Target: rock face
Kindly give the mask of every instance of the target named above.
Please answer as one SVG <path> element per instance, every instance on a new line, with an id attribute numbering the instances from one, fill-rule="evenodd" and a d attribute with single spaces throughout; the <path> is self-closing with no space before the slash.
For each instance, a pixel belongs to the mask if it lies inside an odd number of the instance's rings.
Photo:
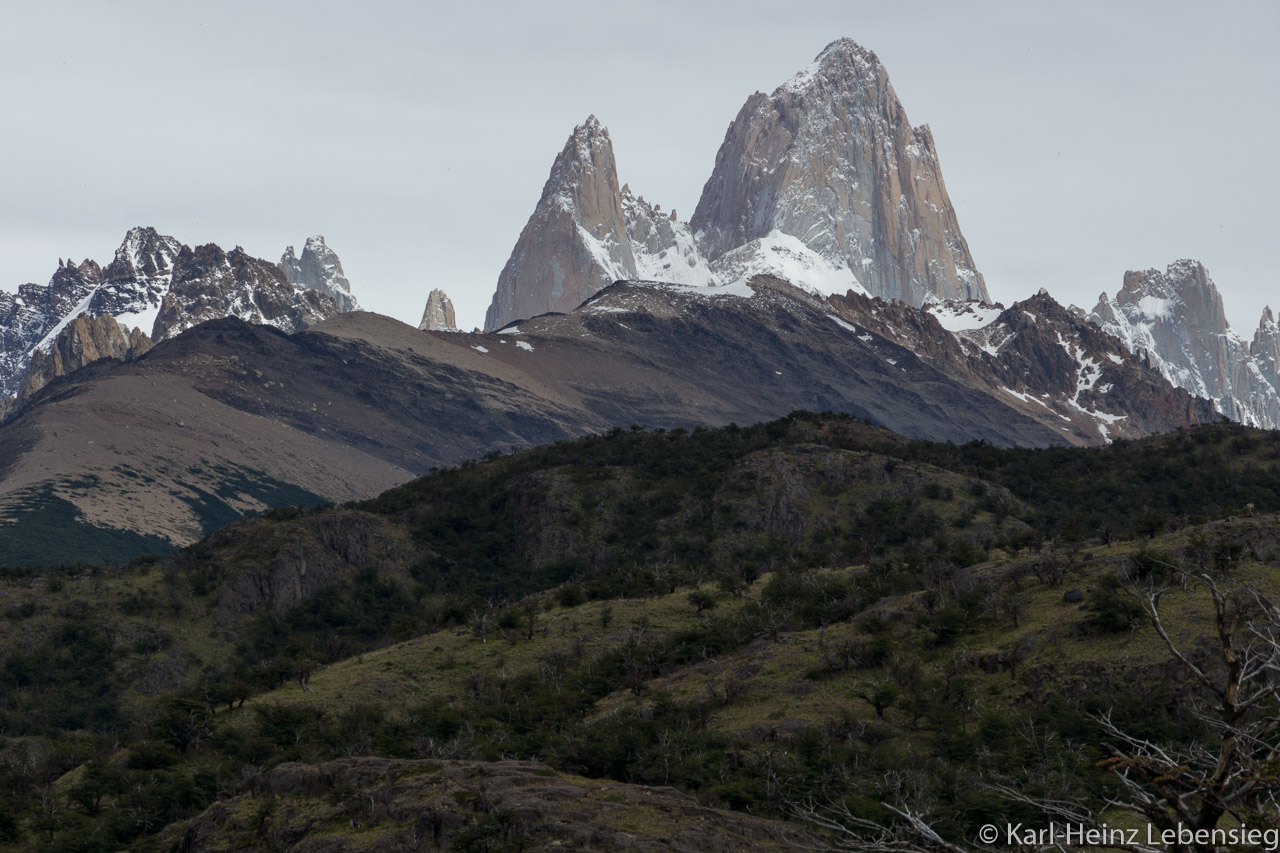
<path id="1" fill-rule="evenodd" d="M 302 288 L 320 291 L 334 299 L 342 312 L 358 310 L 359 306 L 350 291 L 350 283 L 345 276 L 339 256 L 326 245 L 323 235 L 316 235 L 308 238 L 300 257 L 295 257 L 293 245 L 288 247 L 282 257 L 279 265 L 289 284 Z"/>
<path id="2" fill-rule="evenodd" d="M 932 136 L 926 126 L 912 128 L 876 56 L 846 39 L 831 44 L 812 64 L 770 95 L 753 94 L 731 125 L 690 224 L 620 187 L 610 136 L 593 116 L 576 129 L 555 161 L 541 197 L 500 276 L 484 328 L 491 331 L 517 320 L 551 311 L 566 312 L 617 279 L 655 280 L 698 286 L 743 284 L 757 274 L 775 275 L 822 295 L 852 290 L 920 305 L 935 299 L 987 299 L 987 292 L 962 235 L 943 183 Z"/>
<path id="3" fill-rule="evenodd" d="M 136 326 L 148 333 L 152 332 L 159 304 L 172 282 L 174 263 L 184 246 L 174 238 L 161 235 L 152 227 L 130 229 L 112 261 L 104 270 L 102 284 L 96 290 L 86 313 L 94 316 L 111 315 L 128 327 Z"/>
<path id="4" fill-rule="evenodd" d="M 153 341 L 163 340 L 205 321 L 228 316 L 276 327 L 287 333 L 296 332 L 325 318 L 340 313 L 337 302 L 320 291 L 290 285 L 280 267 L 267 261 L 251 257 L 238 247 L 228 253 L 212 243 L 193 249 L 184 247 L 175 260 L 173 278 L 169 291 L 162 298 L 152 334 Z"/>
<path id="5" fill-rule="evenodd" d="M 23 284 L 16 294 L 0 293 L 0 400 L 18 393 L 36 351 L 51 356 L 56 339 L 74 318 L 112 316 L 126 329 L 136 327 L 153 340 L 160 340 L 204 320 L 231 315 L 292 331 L 356 305 L 336 255 L 319 236 L 311 238 L 296 265 L 298 283 L 292 285 L 280 267 L 248 256 L 240 249 L 227 254 L 214 245 L 191 249 L 149 227 L 131 228 L 105 269 L 89 259 L 78 265 L 61 259 L 49 285 Z M 80 359 L 47 359 L 33 376 L 37 386 Z"/>
<path id="6" fill-rule="evenodd" d="M 433 289 L 430 293 L 418 328 L 422 330 L 439 331 L 458 331 L 456 324 L 454 308 L 450 300 L 443 290 Z"/>
<path id="7" fill-rule="evenodd" d="M 736 248 L 778 232 L 795 237 L 832 264 L 847 266 L 869 294 L 920 306 L 929 298 L 987 300 L 987 291 L 961 233 L 943 182 L 933 139 L 927 126 L 912 127 L 876 55 L 845 38 L 829 45 L 814 62 L 768 96 L 758 93 L 749 98 L 728 130 L 691 223 L 712 263 Z"/>
<path id="8" fill-rule="evenodd" d="M 129 330 L 110 315 L 92 316 L 85 314 L 73 318 L 59 333 L 48 351 L 35 350 L 18 394 L 18 404 L 51 381 L 102 359 L 130 361 L 151 349 L 153 341 L 141 330 L 136 328 Z"/>
<path id="9" fill-rule="evenodd" d="M 1214 402 L 1217 411 L 1238 422 L 1266 428 L 1280 427 L 1280 388 L 1275 371 L 1278 336 L 1268 308 L 1251 345 L 1229 327 L 1220 294 L 1203 265 L 1193 260 L 1180 260 L 1161 270 L 1127 271 L 1122 287 L 1111 300 L 1103 293 L 1088 319 L 1123 342 L 1129 351 L 1141 355 L 1173 384 Z"/>

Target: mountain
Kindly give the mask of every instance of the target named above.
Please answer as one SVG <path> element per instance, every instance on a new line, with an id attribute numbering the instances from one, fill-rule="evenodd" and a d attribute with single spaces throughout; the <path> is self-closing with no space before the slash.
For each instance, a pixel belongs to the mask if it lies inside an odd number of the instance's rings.
<path id="1" fill-rule="evenodd" d="M 420 330 L 435 331 L 457 331 L 455 312 L 451 301 L 443 290 L 433 289 L 430 293 L 424 309 L 423 317 L 418 326 Z"/>
<path id="2" fill-rule="evenodd" d="M 1268 428 L 1280 428 L 1280 386 L 1276 371 L 1279 336 L 1268 308 L 1250 345 L 1227 322 L 1219 291 L 1203 265 L 1193 260 L 1179 260 L 1163 270 L 1126 271 L 1122 286 L 1110 300 L 1104 292 L 1089 317 L 1092 323 L 1121 340 L 1129 351 L 1141 355 L 1173 384 L 1212 401 L 1219 412 L 1238 422 Z"/>
<path id="3" fill-rule="evenodd" d="M 398 322 L 357 312 L 338 316 L 329 333 L 305 332 L 289 336 L 272 327 L 222 317 L 160 343 L 133 362 L 99 361 L 39 388 L 0 428 L 0 537 L 11 561 L 22 555 L 57 554 L 53 562 L 104 562 L 172 548 L 242 516 L 277 506 L 364 498 L 439 466 L 478 456 L 494 446 L 522 446 L 567 438 L 582 431 L 581 420 L 559 414 L 564 407 L 524 391 L 504 378 L 466 368 L 480 353 L 439 344 L 438 339 Z M 51 524 L 61 532 L 52 540 L 42 534 Z"/>
<path id="4" fill-rule="evenodd" d="M 287 332 L 295 332 L 339 312 L 337 303 L 324 293 L 291 285 L 279 267 L 267 261 L 251 257 L 238 247 L 227 253 L 213 243 L 192 249 L 184 247 L 175 260 L 173 280 L 169 292 L 162 297 L 152 337 L 161 340 L 208 320 L 230 316 L 275 327 Z"/>
<path id="5" fill-rule="evenodd" d="M 492 331 L 517 320 L 552 311 L 566 313 L 615 280 L 654 279 L 701 286 L 713 282 L 712 274 L 700 255 L 687 225 L 632 194 L 628 186 L 620 187 L 610 135 L 593 115 L 575 129 L 555 160 L 540 199 L 500 275 L 497 288 L 485 318 L 485 331 Z"/>
<path id="6" fill-rule="evenodd" d="M 327 246 L 323 235 L 315 235 L 307 239 L 300 257 L 295 256 L 293 246 L 288 246 L 281 258 L 279 265 L 289 284 L 306 289 L 319 291 L 333 298 L 343 313 L 360 309 L 356 300 L 351 294 L 349 281 L 345 276 L 339 256 Z"/>
<path id="7" fill-rule="evenodd" d="M 17 393 L 36 351 L 49 354 L 59 334 L 76 316 L 113 316 L 124 329 L 137 328 L 153 341 L 160 341 L 208 319 L 231 316 L 272 325 L 291 332 L 341 311 L 338 303 L 322 291 L 327 280 L 340 292 L 347 284 L 335 255 L 317 238 L 310 239 L 302 260 L 316 259 L 307 269 L 313 271 L 316 264 L 336 270 L 337 278 L 291 283 L 279 266 L 250 256 L 237 247 L 229 253 L 212 244 L 192 249 L 152 228 L 131 228 L 105 269 L 89 259 L 79 264 L 61 260 L 48 285 L 23 284 L 16 294 L 0 293 L 0 399 Z"/>
<path id="8" fill-rule="evenodd" d="M 754 423 L 801 409 L 851 413 L 913 438 L 962 443 L 978 439 L 998 446 L 1100 445 L 1115 437 L 1167 431 L 1212 419 L 1212 411 L 1121 352 L 1119 344 L 1041 296 L 1006 311 L 980 329 L 981 343 L 948 333 L 931 313 L 852 293 L 827 299 L 762 275 L 741 286 L 705 288 L 636 281 L 615 283 L 570 313 L 544 315 L 492 334 L 425 332 L 376 314 L 342 313 L 293 335 L 230 318 L 205 323 L 157 345 L 131 362 L 102 361 L 47 383 L 0 430 L 0 526 L 13 549 L 53 518 L 75 533 L 27 544 L 37 549 L 66 548 L 60 561 L 99 559 L 184 544 L 232 518 L 281 504 L 366 497 L 435 467 L 633 424 L 672 428 Z"/>
<path id="9" fill-rule="evenodd" d="M 184 246 L 173 238 L 161 235 L 153 228 L 131 228 L 104 271 L 102 286 L 96 290 L 86 312 L 92 316 L 110 315 L 126 326 L 136 326 L 153 338 L 157 337 L 155 321 L 159 305 L 172 286 L 174 279 L 174 266 Z"/>
<path id="10" fill-rule="evenodd" d="M 620 184 L 610 136 L 593 115 L 576 128 L 555 160 L 539 201 L 503 269 L 485 321 L 486 332 L 547 311 L 567 312 L 616 279 L 658 280 L 700 287 L 742 284 L 756 275 L 774 275 L 822 295 L 855 291 L 920 305 L 933 300 L 987 300 L 985 285 L 968 250 L 943 183 L 933 140 L 927 126 L 912 128 L 876 56 L 846 39 L 831 43 L 810 66 L 768 96 L 753 94 L 730 126 L 690 223 L 685 223 Z"/>
<path id="11" fill-rule="evenodd" d="M 758 92 L 749 98 L 729 128 L 690 224 L 711 262 L 758 240 L 789 234 L 835 267 L 848 269 L 868 293 L 918 306 L 933 298 L 988 300 L 986 289 L 960 230 L 942 179 L 933 138 L 927 126 L 912 127 L 877 56 L 850 40 L 841 38 L 824 49 L 813 63 L 767 96 Z"/>

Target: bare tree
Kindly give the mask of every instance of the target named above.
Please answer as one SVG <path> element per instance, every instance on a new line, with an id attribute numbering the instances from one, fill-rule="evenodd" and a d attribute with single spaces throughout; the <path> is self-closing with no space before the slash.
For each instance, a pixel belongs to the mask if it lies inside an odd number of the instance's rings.
<path id="1" fill-rule="evenodd" d="M 1273 602 L 1254 587 L 1241 586 L 1225 590 L 1210 575 L 1176 572 L 1182 582 L 1205 589 L 1212 601 L 1216 641 L 1214 654 L 1198 661 L 1172 638 L 1159 607 L 1170 585 L 1162 583 L 1136 593 L 1153 627 L 1170 654 L 1185 669 L 1191 689 L 1191 711 L 1214 737 L 1182 746 L 1160 745 L 1127 733 L 1113 723 L 1108 713 L 1098 720 L 1116 747 L 1105 765 L 1120 778 L 1123 794 L 1107 804 L 1144 816 L 1153 826 L 1168 830 L 1181 826 L 1195 830 L 1214 829 L 1226 814 L 1236 822 L 1256 821 L 1264 811 L 1277 816 L 1276 794 L 1280 792 L 1277 759 L 1280 748 L 1280 613 Z M 1214 849 L 1200 844 L 1195 849 Z"/>

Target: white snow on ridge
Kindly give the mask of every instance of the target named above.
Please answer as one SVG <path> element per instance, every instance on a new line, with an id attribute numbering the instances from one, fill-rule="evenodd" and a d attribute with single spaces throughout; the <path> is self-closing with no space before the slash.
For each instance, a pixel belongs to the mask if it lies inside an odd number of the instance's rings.
<path id="1" fill-rule="evenodd" d="M 651 207 L 641 198 L 632 195 L 628 188 L 621 196 L 627 232 L 635 265 L 635 279 L 665 281 L 696 286 L 705 286 L 716 282 L 715 276 L 697 244 L 688 224 L 664 215 L 659 207 Z"/>
<path id="2" fill-rule="evenodd" d="M 995 320 L 1004 311 L 1001 307 L 974 301 L 967 302 L 953 301 L 931 302 L 923 306 L 923 310 L 933 315 L 946 330 L 954 333 L 984 328 Z"/>
<path id="3" fill-rule="evenodd" d="M 1010 388 L 1002 386 L 1001 390 L 1024 402 L 1035 403 L 1043 407 L 1049 408 L 1047 403 L 1040 399 L 1032 395 L 1016 391 Z"/>
<path id="4" fill-rule="evenodd" d="M 714 262 L 711 267 L 718 279 L 731 285 L 745 282 L 756 275 L 767 274 L 783 279 L 796 286 L 821 296 L 846 293 L 851 290 L 862 295 L 870 295 L 845 263 L 838 265 L 815 252 L 796 237 L 775 230 L 766 237 L 754 240 L 728 253 Z"/>

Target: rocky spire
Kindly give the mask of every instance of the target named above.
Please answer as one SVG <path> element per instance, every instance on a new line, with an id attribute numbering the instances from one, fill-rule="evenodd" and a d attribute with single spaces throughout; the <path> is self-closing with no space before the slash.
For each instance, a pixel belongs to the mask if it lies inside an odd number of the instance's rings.
<path id="1" fill-rule="evenodd" d="M 752 94 L 729 128 L 690 224 L 700 239 L 703 253 L 711 262 L 777 232 L 797 239 L 831 264 L 849 269 L 870 294 L 920 305 L 932 298 L 989 300 L 986 288 L 961 233 L 943 182 L 932 135 L 927 126 L 912 127 L 876 55 L 845 38 L 826 47 L 813 63 L 769 95 Z"/>
<path id="2" fill-rule="evenodd" d="M 617 279 L 633 277 L 636 268 L 626 228 L 612 144 L 607 131 L 593 115 L 574 130 L 553 165 L 539 201 L 499 277 L 497 288 L 484 322 L 488 332 L 515 320 L 550 311 L 570 311 L 603 287 Z"/>
<path id="3" fill-rule="evenodd" d="M 32 394 L 56 378 L 72 372 L 102 359 L 132 360 L 148 351 L 152 346 L 151 340 L 142 330 L 135 328 L 131 330 L 119 324 L 114 317 L 108 315 L 96 316 L 83 314 L 74 318 L 60 331 L 47 351 L 37 350 L 33 353 L 17 396 L 19 406 Z"/>
<path id="4" fill-rule="evenodd" d="M 457 328 L 454 307 L 445 292 L 439 289 L 433 289 L 430 293 L 424 311 L 423 316 L 418 328 L 422 330 L 457 332 Z"/>
<path id="5" fill-rule="evenodd" d="M 1250 348 L 1250 353 L 1262 374 L 1280 391 L 1280 328 L 1270 307 L 1264 309 L 1258 328 L 1255 332 Z"/>
<path id="6" fill-rule="evenodd" d="M 307 239 L 300 257 L 294 255 L 294 246 L 289 246 L 283 254 L 279 265 L 289 283 L 294 286 L 319 291 L 333 298 L 342 312 L 358 310 L 359 306 L 350 291 L 350 284 L 344 273 L 341 262 L 336 252 L 327 246 L 323 235 L 316 235 Z"/>
<path id="7" fill-rule="evenodd" d="M 1126 271 L 1122 287 L 1111 300 L 1103 293 L 1089 320 L 1122 340 L 1131 352 L 1143 354 L 1172 384 L 1213 401 L 1219 412 L 1239 422 L 1269 428 L 1280 426 L 1280 391 L 1263 368 L 1267 348 L 1266 315 L 1251 348 L 1228 324 L 1221 296 L 1204 265 L 1184 258 L 1171 264 L 1164 270 Z"/>

